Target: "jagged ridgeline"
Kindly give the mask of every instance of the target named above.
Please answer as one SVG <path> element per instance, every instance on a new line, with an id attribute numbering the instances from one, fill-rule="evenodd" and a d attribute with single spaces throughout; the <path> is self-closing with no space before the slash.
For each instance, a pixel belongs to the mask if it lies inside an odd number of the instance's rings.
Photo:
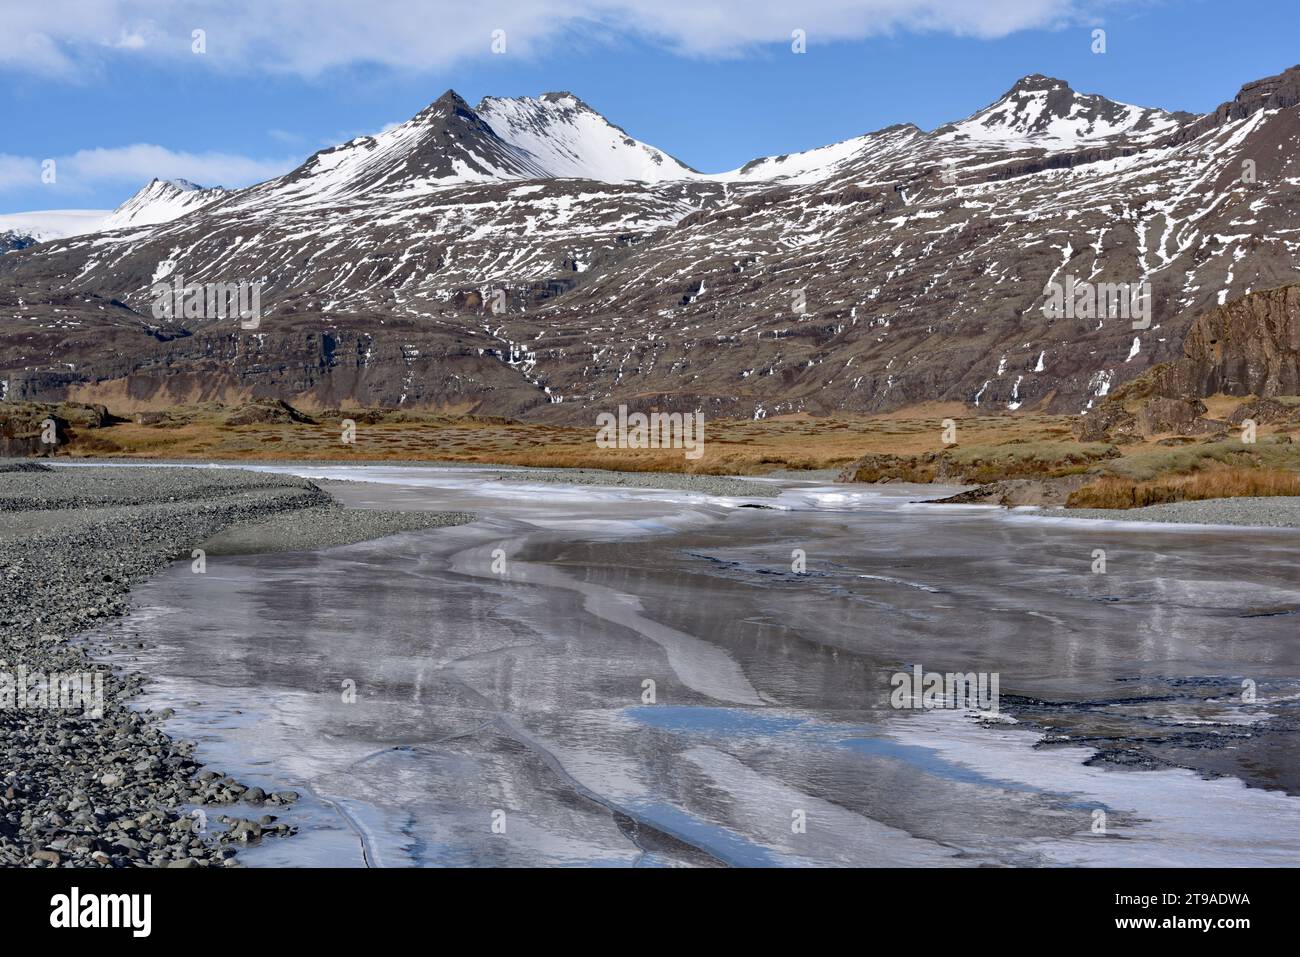
<path id="1" fill-rule="evenodd" d="M 1028 76 L 975 115 L 930 131 L 903 124 L 803 153 L 759 158 L 731 172 L 707 175 L 632 137 L 569 92 L 469 104 L 450 90 L 405 124 L 316 153 L 285 176 L 234 192 L 155 182 L 88 234 L 39 241 L 11 237 L 0 261 L 0 372 L 10 398 L 171 403 L 275 397 L 307 409 L 350 404 L 428 408 L 576 422 L 617 406 L 753 418 L 791 412 L 879 412 L 927 401 L 961 402 L 981 410 L 1084 411 L 1155 364 L 1176 361 L 1196 318 L 1247 295 L 1291 282 L 1300 252 L 1297 145 L 1300 140 L 1300 67 L 1248 85 L 1215 112 L 1200 116 L 1117 103 L 1045 76 Z M 256 283 L 262 312 L 254 328 L 229 316 L 154 315 L 151 289 L 179 275 L 187 283 Z M 1045 290 L 1071 281 L 1150 289 L 1147 321 L 1092 310 L 1045 311 Z"/>

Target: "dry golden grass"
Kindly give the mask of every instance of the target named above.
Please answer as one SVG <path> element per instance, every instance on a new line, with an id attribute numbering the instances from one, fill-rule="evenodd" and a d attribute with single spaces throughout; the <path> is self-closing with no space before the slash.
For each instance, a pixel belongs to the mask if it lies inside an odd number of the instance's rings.
<path id="1" fill-rule="evenodd" d="M 1300 474 L 1276 469 L 1227 468 L 1206 470 L 1189 475 L 1139 482 L 1116 476 L 1105 477 L 1070 494 L 1066 506 L 1074 508 L 1103 508 L 1126 509 L 1178 501 L 1241 497 L 1300 496 Z"/>
<path id="2" fill-rule="evenodd" d="M 223 460 L 281 459 L 347 461 L 444 461 L 536 467 L 572 467 L 713 474 L 762 474 L 779 469 L 839 469 L 870 451 L 905 456 L 943 450 L 942 418 L 919 414 L 917 418 L 849 416 L 705 421 L 704 456 L 688 460 L 681 449 L 602 449 L 595 446 L 596 427 L 517 422 L 414 412 L 347 411 L 330 418 L 320 417 L 315 424 L 271 423 L 231 426 L 224 422 L 230 410 L 209 406 L 193 406 L 172 410 L 166 423 L 144 424 L 125 422 L 98 429 L 77 429 L 68 451 L 72 456 L 97 456 Z M 959 446 L 965 454 L 1005 457 L 1017 449 L 1071 441 L 1068 417 L 1031 415 L 958 418 Z M 341 442 L 341 421 L 345 416 L 357 420 L 355 443 Z"/>
<path id="3" fill-rule="evenodd" d="M 1041 414 L 961 415 L 948 406 L 920 407 L 883 416 L 787 416 L 762 420 L 705 420 L 703 457 L 689 460 L 682 449 L 603 449 L 595 446 L 596 426 L 525 423 L 503 419 L 406 410 L 350 410 L 312 413 L 315 422 L 263 421 L 240 425 L 228 424 L 233 408 L 209 403 L 167 409 L 165 414 L 93 428 L 84 423 L 71 426 L 71 443 L 60 453 L 74 456 L 218 461 L 311 460 L 342 462 L 436 461 L 540 467 L 594 468 L 628 471 L 761 475 L 777 470 L 838 470 L 869 455 L 856 474 L 860 481 L 898 480 L 924 482 L 959 476 L 970 485 L 1018 478 L 1051 480 L 1086 474 L 1094 480 L 1070 496 L 1069 506 L 1128 507 L 1193 498 L 1300 494 L 1300 443 L 1292 444 L 1262 428 L 1259 443 L 1248 445 L 1237 439 L 1191 438 L 1186 444 L 1162 445 L 1158 436 L 1124 445 L 1078 442 L 1071 431 L 1073 417 Z M 943 443 L 943 420 L 956 419 L 956 445 Z M 341 442 L 343 419 L 356 421 L 355 442 Z"/>

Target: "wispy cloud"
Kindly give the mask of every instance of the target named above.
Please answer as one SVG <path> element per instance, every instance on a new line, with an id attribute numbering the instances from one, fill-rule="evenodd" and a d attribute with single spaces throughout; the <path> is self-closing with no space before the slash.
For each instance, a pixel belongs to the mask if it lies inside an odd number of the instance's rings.
<path id="1" fill-rule="evenodd" d="M 54 182 L 44 184 L 53 192 L 75 194 L 106 186 L 120 185 L 133 190 L 153 178 L 182 178 L 204 185 L 243 186 L 282 174 L 295 167 L 301 158 L 261 159 L 220 152 L 196 153 L 172 150 L 154 144 L 135 144 L 122 147 L 85 149 L 63 157 L 54 157 Z M 0 192 L 29 188 L 42 184 L 42 158 L 0 154 Z"/>
<path id="2" fill-rule="evenodd" d="M 40 161 L 32 158 L 0 153 L 0 191 L 17 189 L 36 185 L 41 182 L 41 168 Z"/>
<path id="3" fill-rule="evenodd" d="M 805 30 L 809 43 L 855 39 L 903 31 L 940 32 L 986 38 L 1076 22 L 1107 0 L 800 0 L 715 0 L 474 0 L 276 0 L 197 0 L 179 5 L 171 0 L 43 0 L 35 3 L 5 3 L 0 10 L 0 66 L 49 75 L 74 76 L 86 68 L 120 57 L 144 57 L 160 60 L 200 56 L 211 69 L 283 72 L 309 76 L 346 65 L 375 64 L 406 70 L 440 69 L 466 59 L 492 56 L 493 31 L 504 31 L 505 53 L 527 56 L 553 49 L 573 34 L 643 37 L 686 56 L 733 56 L 766 43 L 789 42 L 793 29 Z M 193 53 L 195 30 L 203 31 L 203 54 Z"/>
<path id="4" fill-rule="evenodd" d="M 279 142 L 291 145 L 297 145 L 303 143 L 305 139 L 301 134 L 277 128 L 273 128 L 266 131 L 269 137 Z"/>

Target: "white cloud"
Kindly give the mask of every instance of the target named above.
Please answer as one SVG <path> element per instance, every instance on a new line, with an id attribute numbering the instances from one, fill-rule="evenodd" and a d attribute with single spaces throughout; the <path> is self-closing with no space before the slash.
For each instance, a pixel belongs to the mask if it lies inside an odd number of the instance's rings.
<path id="1" fill-rule="evenodd" d="M 206 31 L 205 65 L 213 68 L 285 72 L 310 76 L 335 67 L 367 62 L 411 70 L 440 69 L 466 59 L 490 56 L 492 31 L 506 30 L 506 55 L 528 55 L 553 49 L 568 38 L 643 36 L 681 54 L 711 56 L 735 55 L 763 43 L 789 43 L 792 29 L 805 29 L 811 49 L 819 42 L 860 38 L 905 31 L 943 32 L 985 38 L 1069 23 L 1107 0 L 799 0 L 714 0 L 442 0 L 275 0 L 198 0 L 180 5 L 169 0 L 41 0 L 37 2 L 5 2 L 0 9 L 0 66 L 57 75 L 70 75 L 115 56 L 173 58 L 197 57 L 191 50 L 192 30 Z"/>
<path id="2" fill-rule="evenodd" d="M 138 32 L 129 32 L 124 29 L 114 45 L 121 49 L 130 49 L 134 50 L 143 49 L 148 45 L 148 41 L 142 33 Z"/>
<path id="3" fill-rule="evenodd" d="M 49 185 L 53 191 L 76 194 L 107 185 L 121 185 L 133 190 L 154 178 L 183 178 L 202 185 L 243 186 L 282 174 L 298 165 L 300 159 L 258 159 L 221 152 L 192 153 L 172 150 L 152 144 L 135 144 L 130 146 L 82 150 L 64 157 L 55 157 L 55 182 Z M 41 158 L 0 154 L 0 192 L 31 187 L 41 183 Z"/>
<path id="4" fill-rule="evenodd" d="M 38 184 L 40 180 L 40 161 L 36 159 L 5 154 L 0 154 L 0 190 L 24 188 Z"/>

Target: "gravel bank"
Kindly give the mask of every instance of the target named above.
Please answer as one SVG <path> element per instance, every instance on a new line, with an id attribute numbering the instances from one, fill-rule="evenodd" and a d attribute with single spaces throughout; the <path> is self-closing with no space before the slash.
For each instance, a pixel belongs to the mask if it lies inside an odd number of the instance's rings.
<path id="1" fill-rule="evenodd" d="M 173 741 L 160 728 L 168 713 L 135 712 L 127 706 L 146 678 L 116 671 L 96 657 L 112 648 L 69 642 L 73 636 L 127 610 L 126 591 L 174 558 L 238 525 L 231 548 L 322 547 L 406 530 L 467 521 L 466 514 L 345 511 L 313 483 L 296 477 L 210 469 L 99 468 L 16 470 L 0 467 L 0 816 L 0 866 L 232 866 L 238 845 L 292 830 L 268 812 L 296 800 L 292 792 L 265 793 L 196 763 L 192 743 Z M 69 676 L 86 699 L 50 703 L 47 676 Z M 198 818 L 184 814 L 186 804 L 234 808 L 248 817 L 211 814 L 214 822 L 201 832 Z"/>
<path id="2" fill-rule="evenodd" d="M 471 514 L 455 512 L 415 512 L 344 508 L 333 505 L 276 515 L 262 521 L 241 524 L 225 529 L 203 543 L 202 547 L 208 555 L 261 553 L 317 549 L 355 543 L 402 532 L 464 524 L 474 519 Z"/>
<path id="3" fill-rule="evenodd" d="M 1165 523 L 1296 528 L 1300 528 L 1300 497 L 1245 497 L 1169 503 L 1133 509 L 1059 509 L 1042 512 L 1053 517 L 1084 518 Z"/>
<path id="4" fill-rule="evenodd" d="M 688 473 L 640 472 L 571 468 L 537 469 L 453 461 L 407 460 L 358 461 L 336 460 L 296 460 L 261 459 L 215 464 L 229 465 L 232 470 L 244 466 L 269 466 L 299 469 L 364 467 L 439 468 L 475 469 L 487 478 L 535 483 L 565 484 L 692 491 L 712 495 L 735 497 L 775 497 L 781 491 L 769 482 L 755 482 L 740 478 Z M 831 482 L 837 473 L 834 469 L 817 472 L 784 471 L 772 476 Z M 155 464 L 194 466 L 207 463 L 178 460 L 158 460 Z M 95 459 L 106 464 L 127 464 L 138 466 L 141 460 L 121 459 Z"/>

